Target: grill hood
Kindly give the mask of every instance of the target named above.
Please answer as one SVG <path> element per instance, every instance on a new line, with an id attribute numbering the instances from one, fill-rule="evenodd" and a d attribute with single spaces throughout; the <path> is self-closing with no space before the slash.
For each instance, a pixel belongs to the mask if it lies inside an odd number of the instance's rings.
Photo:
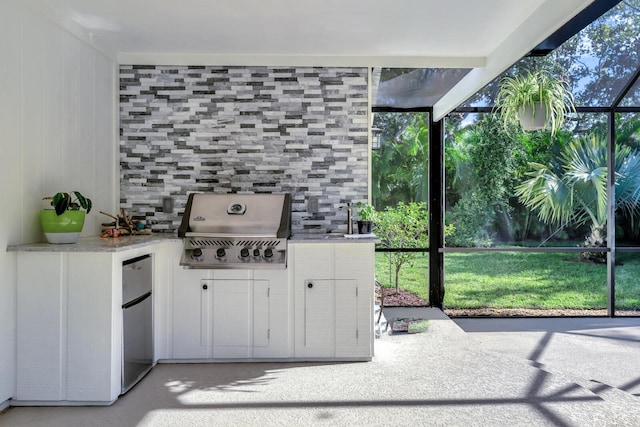
<path id="1" fill-rule="evenodd" d="M 181 224 L 178 231 L 179 237 L 197 236 L 214 237 L 256 237 L 289 238 L 291 233 L 291 203 L 290 194 L 220 194 L 194 193 L 189 196 Z"/>
<path id="2" fill-rule="evenodd" d="M 269 269 L 286 268 L 287 254 L 287 241 L 291 233 L 291 202 L 289 194 L 217 194 L 197 193 L 189 196 L 178 234 L 183 239 L 184 247 L 180 263 L 184 268 L 217 269 Z"/>

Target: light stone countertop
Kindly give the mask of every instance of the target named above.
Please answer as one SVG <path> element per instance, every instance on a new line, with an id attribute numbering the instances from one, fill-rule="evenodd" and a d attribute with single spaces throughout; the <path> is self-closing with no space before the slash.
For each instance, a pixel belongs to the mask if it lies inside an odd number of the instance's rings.
<path id="1" fill-rule="evenodd" d="M 98 236 L 82 237 L 74 244 L 30 243 L 25 244 L 8 246 L 7 252 L 118 252 L 142 247 L 155 244 L 165 240 L 178 239 L 177 235 L 172 233 L 155 233 L 150 235 L 128 236 L 124 236 L 116 238 L 102 238 Z"/>
<path id="2" fill-rule="evenodd" d="M 74 244 L 52 244 L 44 242 L 22 244 L 18 245 L 12 245 L 7 247 L 7 252 L 118 252 L 137 248 L 155 244 L 165 240 L 182 240 L 174 233 L 155 233 L 151 235 L 127 236 L 115 238 L 102 238 L 98 236 L 82 237 Z M 289 242 L 293 244 L 298 243 L 379 243 L 380 239 L 374 235 L 364 235 L 354 234 L 349 237 L 344 234 L 295 234 L 290 238 Z"/>

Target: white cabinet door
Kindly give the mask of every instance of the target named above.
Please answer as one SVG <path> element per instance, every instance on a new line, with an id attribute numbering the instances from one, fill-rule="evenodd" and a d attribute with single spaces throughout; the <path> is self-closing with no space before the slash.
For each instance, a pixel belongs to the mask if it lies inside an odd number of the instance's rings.
<path id="1" fill-rule="evenodd" d="M 179 359 L 279 358 L 292 356 L 290 311 L 291 307 L 288 275 L 286 270 L 281 270 L 254 272 L 247 271 L 197 270 L 181 269 L 174 273 L 173 294 L 173 327 L 171 340 L 173 351 L 171 358 Z"/>
<path id="2" fill-rule="evenodd" d="M 116 398 L 120 389 L 122 328 L 122 281 L 121 276 L 122 266 L 121 262 L 114 262 L 113 257 L 99 253 L 74 253 L 69 255 L 67 283 L 67 367 L 67 400 L 78 401 L 108 401 Z"/>
<path id="3" fill-rule="evenodd" d="M 358 282 L 355 280 L 335 280 L 335 336 L 336 356 L 348 356 L 358 344 L 359 333 L 358 326 Z"/>
<path id="4" fill-rule="evenodd" d="M 293 330 L 292 323 L 292 294 L 290 290 L 289 275 L 287 270 L 261 270 L 254 273 L 253 299 L 253 358 L 281 358 L 293 356 L 292 335 Z"/>
<path id="5" fill-rule="evenodd" d="M 359 294 L 358 281 L 353 279 L 341 280 L 308 279 L 304 281 L 304 286 L 301 290 L 304 294 L 304 307 L 303 342 L 296 342 L 296 356 L 311 357 L 356 357 L 369 355 L 368 351 L 363 351 L 359 348 L 362 344 L 366 350 L 370 341 L 368 337 L 369 328 L 361 319 L 366 319 L 367 313 L 366 307 L 362 307 L 362 299 Z"/>
<path id="6" fill-rule="evenodd" d="M 210 300 L 209 324 L 202 327 L 210 327 L 212 332 L 210 339 L 213 346 L 213 358 L 246 358 L 252 356 L 252 330 L 253 322 L 252 315 L 253 309 L 252 298 L 253 290 L 252 281 L 246 280 L 212 280 L 209 290 Z"/>
<path id="7" fill-rule="evenodd" d="M 253 341 L 254 353 L 257 347 L 266 348 L 270 347 L 271 321 L 271 305 L 270 301 L 271 293 L 269 282 L 265 280 L 253 280 Z"/>
<path id="8" fill-rule="evenodd" d="M 203 270 L 192 270 L 178 267 L 174 270 L 172 294 L 172 311 L 173 327 L 171 333 L 172 351 L 172 359 L 194 359 L 207 357 L 207 346 L 202 344 L 203 339 L 207 342 L 209 335 L 208 331 L 203 333 L 202 328 L 203 322 L 202 315 L 203 293 L 208 294 L 203 288 L 208 283 L 202 279 L 207 276 L 207 272 Z"/>
<path id="9" fill-rule="evenodd" d="M 336 244 L 335 250 L 336 288 L 340 290 L 340 298 L 335 303 L 342 307 L 336 309 L 337 315 L 342 317 L 342 322 L 337 322 L 338 326 L 342 323 L 351 325 L 349 329 L 337 334 L 342 335 L 341 341 L 336 342 L 336 356 L 372 357 L 374 344 L 373 327 L 374 318 L 373 310 L 375 287 L 375 250 L 373 244 Z M 351 333 L 355 325 L 357 339 L 353 340 Z"/>
<path id="10" fill-rule="evenodd" d="M 373 245 L 359 243 L 311 244 L 295 244 L 293 257 L 294 265 L 294 286 L 296 309 L 295 356 L 305 358 L 323 358 L 327 357 L 350 358 L 370 358 L 373 353 L 373 304 L 374 282 L 374 256 Z"/>
<path id="11" fill-rule="evenodd" d="M 66 284 L 62 279 L 68 256 L 62 253 L 19 252 L 17 256 L 17 367 L 17 400 L 66 400 L 64 373 L 66 362 L 63 355 L 67 353 L 62 338 L 65 334 L 66 313 L 63 309 L 63 302 L 66 298 Z"/>
<path id="12" fill-rule="evenodd" d="M 332 280 L 318 280 L 310 279 L 305 281 L 303 291 L 305 295 L 304 308 L 304 353 L 320 357 L 329 357 L 333 355 L 334 350 L 335 308 L 335 282 Z"/>

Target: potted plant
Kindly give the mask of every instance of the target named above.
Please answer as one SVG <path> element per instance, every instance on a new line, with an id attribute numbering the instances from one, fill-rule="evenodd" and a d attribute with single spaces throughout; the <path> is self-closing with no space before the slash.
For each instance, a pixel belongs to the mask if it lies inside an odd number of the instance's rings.
<path id="1" fill-rule="evenodd" d="M 92 201 L 88 198 L 84 197 L 79 191 L 73 191 L 69 193 L 65 192 L 56 193 L 54 196 L 44 197 L 43 200 L 51 200 L 50 204 L 54 209 L 43 209 L 40 213 L 40 221 L 43 231 L 48 242 L 58 244 L 75 243 L 79 237 L 83 227 L 85 218 L 85 214 L 90 212 L 92 207 Z"/>
<path id="2" fill-rule="evenodd" d="M 496 97 L 496 104 L 495 108 L 499 108 L 505 129 L 510 123 L 519 122 L 523 130 L 540 130 L 548 126 L 553 134 L 562 126 L 565 114 L 575 111 L 574 100 L 568 84 L 565 80 L 555 77 L 544 70 L 539 70 L 534 72 L 529 72 L 525 75 L 507 76 L 500 81 L 500 87 Z"/>
<path id="3" fill-rule="evenodd" d="M 359 234 L 371 234 L 372 232 L 373 221 L 375 214 L 375 208 L 371 205 L 367 203 L 362 202 L 358 202 L 356 206 L 360 209 L 358 214 L 359 220 L 357 221 L 358 231 Z"/>

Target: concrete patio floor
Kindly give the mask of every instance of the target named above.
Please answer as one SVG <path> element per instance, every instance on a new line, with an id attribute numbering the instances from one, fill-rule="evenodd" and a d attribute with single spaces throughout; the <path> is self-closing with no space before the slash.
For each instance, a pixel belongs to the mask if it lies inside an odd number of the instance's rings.
<path id="1" fill-rule="evenodd" d="M 384 335 L 376 343 L 376 356 L 372 362 L 356 363 L 244 363 L 222 364 L 160 364 L 140 383 L 110 407 L 51 407 L 11 408 L 0 415 L 0 426 L 301 426 L 309 425 L 368 426 L 639 426 L 640 419 L 640 319 L 461 319 L 453 321 L 436 309 L 428 309 L 429 330 L 418 334 Z"/>

